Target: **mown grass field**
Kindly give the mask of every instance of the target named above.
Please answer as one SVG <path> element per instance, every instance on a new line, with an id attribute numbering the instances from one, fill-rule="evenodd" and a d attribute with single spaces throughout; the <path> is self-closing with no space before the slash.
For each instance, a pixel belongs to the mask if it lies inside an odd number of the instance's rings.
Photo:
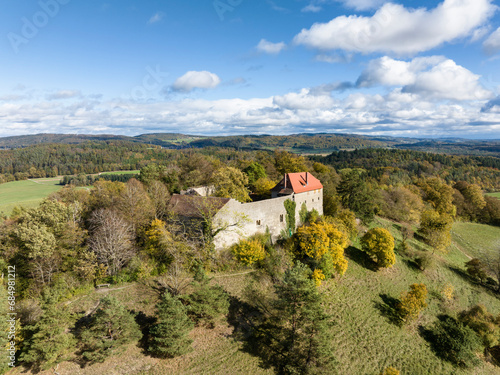
<path id="1" fill-rule="evenodd" d="M 500 199 L 500 192 L 495 192 L 491 193 L 486 193 L 486 195 L 498 198 Z"/>
<path id="2" fill-rule="evenodd" d="M 15 206 L 20 206 L 30 208 L 38 206 L 41 201 L 52 193 L 57 191 L 63 187 L 59 183 L 63 176 L 57 176 L 59 177 L 47 178 L 42 178 L 8 182 L 9 183 L 0 184 L 0 214 L 10 215 Z M 101 174 L 138 174 L 140 170 L 135 170 L 131 171 L 122 171 L 104 172 Z M 82 188 L 91 188 L 90 186 Z"/>
<path id="3" fill-rule="evenodd" d="M 36 207 L 42 200 L 52 193 L 57 191 L 63 187 L 59 185 L 60 177 L 53 178 L 50 178 L 16 181 L 0 184 L 0 212 L 9 216 L 15 206 L 22 206 L 28 208 Z"/>

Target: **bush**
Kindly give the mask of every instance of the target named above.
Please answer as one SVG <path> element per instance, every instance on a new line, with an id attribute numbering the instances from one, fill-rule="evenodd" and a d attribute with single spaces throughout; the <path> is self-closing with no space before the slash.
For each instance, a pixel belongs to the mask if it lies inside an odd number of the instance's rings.
<path id="1" fill-rule="evenodd" d="M 471 307 L 471 308 L 460 313 L 458 320 L 469 327 L 477 333 L 482 340 L 485 347 L 490 348 L 499 344 L 500 332 L 500 319 L 487 311 L 487 308 L 483 305 L 479 304 Z"/>
<path id="2" fill-rule="evenodd" d="M 399 375 L 400 373 L 401 372 L 393 367 L 387 367 L 379 374 L 382 375 Z"/>
<path id="3" fill-rule="evenodd" d="M 242 240 L 237 244 L 233 246 L 232 251 L 234 255 L 237 260 L 245 265 L 250 265 L 254 263 L 262 260 L 265 258 L 266 254 L 264 247 L 258 239 L 247 241 L 249 240 Z"/>
<path id="4" fill-rule="evenodd" d="M 419 269 L 423 271 L 427 269 L 431 269 L 435 267 L 436 261 L 434 256 L 433 255 L 426 252 L 422 252 L 418 254 L 414 260 L 415 264 L 419 267 Z"/>
<path id="5" fill-rule="evenodd" d="M 475 258 L 465 263 L 466 269 L 467 274 L 473 279 L 480 282 L 480 283 L 484 283 L 487 280 L 488 276 L 486 272 L 486 265 L 480 260 L 476 258 Z"/>
<path id="6" fill-rule="evenodd" d="M 430 342 L 433 349 L 440 357 L 460 367 L 470 367 L 478 364 L 479 361 L 475 353 L 481 351 L 481 343 L 479 338 L 472 329 L 450 316 L 445 315 L 440 317 L 429 330 L 425 332 L 426 339 Z"/>
<path id="7" fill-rule="evenodd" d="M 399 304 L 397 306 L 398 311 L 401 319 L 406 322 L 417 319 L 422 309 L 426 307 L 427 289 L 424 284 L 412 284 L 409 291 L 402 294 Z"/>

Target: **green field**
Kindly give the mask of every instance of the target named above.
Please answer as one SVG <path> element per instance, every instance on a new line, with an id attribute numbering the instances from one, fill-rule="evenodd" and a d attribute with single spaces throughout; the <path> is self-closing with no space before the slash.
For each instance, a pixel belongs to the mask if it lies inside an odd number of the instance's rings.
<path id="1" fill-rule="evenodd" d="M 106 172 L 102 172 L 101 175 L 111 175 L 116 174 L 114 175 L 132 174 L 139 174 L 140 172 L 140 170 L 129 170 L 125 171 L 120 171 Z"/>
<path id="2" fill-rule="evenodd" d="M 495 192 L 491 193 L 486 193 L 486 195 L 498 198 L 500 199 L 500 192 Z"/>
<path id="3" fill-rule="evenodd" d="M 0 212 L 9 216 L 15 206 L 21 206 L 29 208 L 35 207 L 45 198 L 52 193 L 57 191 L 63 187 L 59 185 L 60 177 L 54 178 L 47 178 L 17 181 L 0 184 Z"/>
<path id="4" fill-rule="evenodd" d="M 63 176 L 57 176 L 59 177 L 31 179 L 28 180 L 16 181 L 0 184 L 0 214 L 10 215 L 15 206 L 20 206 L 28 208 L 36 207 L 41 201 L 52 193 L 61 189 L 62 187 L 59 183 Z M 140 170 L 134 170 L 130 171 L 122 171 L 104 172 L 101 174 L 138 174 Z M 92 187 L 84 187 L 88 189 Z"/>

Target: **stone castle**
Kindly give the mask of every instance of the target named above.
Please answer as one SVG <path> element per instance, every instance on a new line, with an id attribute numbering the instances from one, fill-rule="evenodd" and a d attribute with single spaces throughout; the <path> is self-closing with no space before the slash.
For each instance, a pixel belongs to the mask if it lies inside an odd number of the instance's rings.
<path id="1" fill-rule="evenodd" d="M 295 215 L 296 223 L 299 223 L 299 211 L 304 203 L 309 211 L 314 210 L 323 215 L 323 186 L 320 181 L 308 172 L 286 173 L 283 178 L 271 191 L 271 198 L 248 203 L 242 203 L 234 199 L 204 196 L 210 189 L 192 188 L 180 195 L 174 195 L 170 202 L 170 209 L 182 219 L 193 220 L 205 220 L 209 218 L 214 234 L 214 242 L 216 249 L 222 249 L 230 246 L 244 238 L 260 233 L 265 233 L 268 229 L 273 240 L 277 239 L 281 232 L 286 229 L 286 211 L 284 203 L 288 199 L 296 203 Z"/>

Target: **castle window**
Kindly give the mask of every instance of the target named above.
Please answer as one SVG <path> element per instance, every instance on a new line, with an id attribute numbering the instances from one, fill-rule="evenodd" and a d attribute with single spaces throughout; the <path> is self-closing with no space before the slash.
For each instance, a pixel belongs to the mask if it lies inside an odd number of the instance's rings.
<path id="1" fill-rule="evenodd" d="M 261 220 L 257 220 L 256 223 L 257 226 L 260 226 L 261 224 Z"/>
<path id="2" fill-rule="evenodd" d="M 284 216 L 282 213 L 280 216 L 280 222 L 283 222 L 284 218 Z"/>

